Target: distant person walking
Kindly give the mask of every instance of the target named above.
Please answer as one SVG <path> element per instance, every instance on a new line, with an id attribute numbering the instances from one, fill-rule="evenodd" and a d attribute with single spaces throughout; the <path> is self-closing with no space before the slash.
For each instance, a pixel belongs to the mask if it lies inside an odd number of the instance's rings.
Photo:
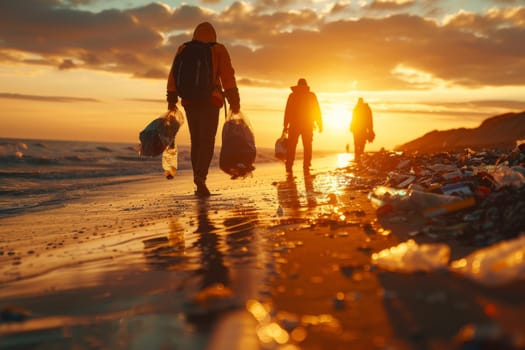
<path id="1" fill-rule="evenodd" d="M 179 46 L 171 68 L 167 83 L 167 93 L 168 109 L 172 110 L 177 109 L 176 104 L 179 96 L 186 113 L 191 141 L 191 159 L 194 181 L 196 187 L 195 194 L 200 197 L 210 196 L 210 192 L 206 185 L 206 179 L 214 151 L 216 134 L 218 129 L 219 111 L 223 105 L 224 95 L 227 99 L 232 113 L 238 113 L 240 109 L 240 99 L 234 71 L 229 54 L 224 45 L 216 42 L 217 38 L 215 29 L 209 22 L 202 22 L 195 28 L 192 40 Z"/>
<path id="2" fill-rule="evenodd" d="M 354 153 L 356 161 L 360 161 L 362 155 L 363 155 L 366 142 L 373 142 L 375 135 L 373 129 L 373 120 L 371 108 L 369 107 L 368 103 L 365 103 L 362 97 L 359 97 L 357 103 L 354 108 L 350 127 L 350 131 L 353 133 L 354 145 Z"/>
<path id="3" fill-rule="evenodd" d="M 317 125 L 318 131 L 321 133 L 323 129 L 322 117 L 320 107 L 316 95 L 311 91 L 305 79 L 302 78 L 298 80 L 297 85 L 291 87 L 292 92 L 288 98 L 285 110 L 284 119 L 284 127 L 283 131 L 288 133 L 288 141 L 286 163 L 286 173 L 292 173 L 299 136 L 301 136 L 303 147 L 303 170 L 308 171 L 311 165 L 312 153 L 313 131 L 315 125 Z"/>

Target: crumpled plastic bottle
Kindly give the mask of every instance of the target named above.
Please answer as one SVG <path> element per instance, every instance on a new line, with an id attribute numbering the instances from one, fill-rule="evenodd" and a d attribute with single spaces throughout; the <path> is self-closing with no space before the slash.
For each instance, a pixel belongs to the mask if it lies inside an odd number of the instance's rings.
<path id="1" fill-rule="evenodd" d="M 372 206 L 377 210 L 377 215 L 381 216 L 396 210 L 404 210 L 408 209 L 408 198 L 410 191 L 405 189 L 398 189 L 386 186 L 379 186 L 375 188 L 368 194 L 368 198 L 371 202 Z"/>
<path id="2" fill-rule="evenodd" d="M 381 216 L 394 211 L 413 211 L 421 213 L 425 217 L 431 217 L 455 211 L 474 206 L 476 203 L 473 197 L 464 198 L 457 196 L 441 194 L 416 190 L 402 189 L 398 189 L 385 186 L 379 186 L 369 193 L 368 197 L 373 207 L 377 209 L 377 215 Z"/>
<path id="3" fill-rule="evenodd" d="M 174 147 L 169 147 L 163 152 L 162 157 L 162 167 L 164 170 L 167 179 L 172 179 L 175 175 L 177 171 L 178 165 L 178 150 L 176 145 L 172 146 Z"/>

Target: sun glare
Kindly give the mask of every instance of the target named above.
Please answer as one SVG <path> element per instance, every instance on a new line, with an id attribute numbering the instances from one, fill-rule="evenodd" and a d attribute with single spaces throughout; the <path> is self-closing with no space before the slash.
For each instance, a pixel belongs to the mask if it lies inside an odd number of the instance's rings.
<path id="1" fill-rule="evenodd" d="M 351 113 L 347 104 L 332 104 L 323 109 L 323 125 L 324 129 L 329 130 L 337 130 L 341 131 L 344 130 L 348 130 L 351 119 Z"/>
<path id="2" fill-rule="evenodd" d="M 337 155 L 337 160 L 336 164 L 337 168 L 344 168 L 349 166 L 350 164 L 354 159 L 354 154 L 352 153 L 341 153 Z"/>

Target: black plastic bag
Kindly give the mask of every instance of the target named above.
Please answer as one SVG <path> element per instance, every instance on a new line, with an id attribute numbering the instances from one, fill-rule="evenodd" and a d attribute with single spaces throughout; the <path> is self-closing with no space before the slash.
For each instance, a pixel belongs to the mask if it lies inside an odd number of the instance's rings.
<path id="1" fill-rule="evenodd" d="M 232 179 L 249 176 L 255 168 L 253 165 L 256 157 L 256 151 L 254 135 L 247 119 L 242 113 L 232 114 L 231 110 L 222 129 L 222 144 L 220 152 L 219 166 L 221 170 L 230 175 Z"/>

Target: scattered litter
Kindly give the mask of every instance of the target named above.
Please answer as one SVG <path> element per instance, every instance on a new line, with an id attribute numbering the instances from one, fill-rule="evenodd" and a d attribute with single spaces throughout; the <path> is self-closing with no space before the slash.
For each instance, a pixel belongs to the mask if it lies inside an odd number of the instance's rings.
<path id="1" fill-rule="evenodd" d="M 368 197 L 379 218 L 391 223 L 402 222 L 402 217 L 407 214 L 420 215 L 425 221 L 425 226 L 418 233 L 434 240 L 442 240 L 448 237 L 453 237 L 465 244 L 476 246 L 487 246 L 504 240 L 511 239 L 525 232 L 525 143 L 518 143 L 512 151 L 499 150 L 475 151 L 470 148 L 458 153 L 412 154 L 382 150 L 374 153 L 367 153 L 361 160 L 359 171 L 383 180 L 372 186 L 369 192 Z"/>
<path id="2" fill-rule="evenodd" d="M 459 331 L 454 340 L 456 350 L 492 349 L 497 349 L 514 350 L 523 349 L 525 346 L 524 340 L 505 331 L 502 326 L 496 323 L 488 323 L 484 324 L 467 324 Z"/>
<path id="3" fill-rule="evenodd" d="M 377 253 L 372 254 L 372 263 L 385 270 L 396 272 L 402 272 L 431 271 L 442 269 L 446 269 L 450 256 L 450 249 L 447 245 L 435 243 L 433 244 L 419 244 L 410 238 L 409 240 L 393 247 L 385 249 Z"/>
<path id="4" fill-rule="evenodd" d="M 451 263 L 451 271 L 456 272 L 475 281 L 488 285 L 499 285 L 525 278 L 525 234 L 517 238 L 512 240 L 501 242 L 485 248 L 480 249 L 461 259 L 456 260 Z"/>
<path id="5" fill-rule="evenodd" d="M 341 310 L 345 308 L 346 307 L 345 294 L 342 292 L 338 292 L 334 298 L 333 300 L 334 308 L 337 310 Z"/>

